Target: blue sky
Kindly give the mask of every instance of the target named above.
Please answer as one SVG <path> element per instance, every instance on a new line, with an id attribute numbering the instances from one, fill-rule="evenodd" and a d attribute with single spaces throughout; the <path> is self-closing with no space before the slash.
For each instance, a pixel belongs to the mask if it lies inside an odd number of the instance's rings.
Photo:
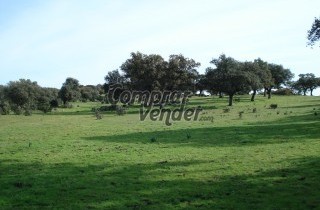
<path id="1" fill-rule="evenodd" d="M 170 54 L 182 54 L 201 63 L 200 72 L 204 72 L 210 60 L 224 53 L 239 60 L 252 60 L 259 57 L 269 62 L 281 64 L 290 69 L 296 74 L 312 72 L 320 77 L 320 51 L 319 44 L 313 49 L 306 47 L 306 35 L 315 17 L 320 17 L 320 0 L 301 1 L 275 0 L 264 1 L 254 0 L 231 0 L 227 1 L 205 0 L 152 0 L 119 1 L 95 0 L 90 1 L 78 0 L 0 0 L 0 85 L 21 78 L 29 78 L 43 86 L 59 88 L 67 77 L 77 78 L 82 85 L 102 83 L 107 72 L 118 68 L 129 57 L 131 52 L 154 53 L 162 55 L 166 60 Z"/>

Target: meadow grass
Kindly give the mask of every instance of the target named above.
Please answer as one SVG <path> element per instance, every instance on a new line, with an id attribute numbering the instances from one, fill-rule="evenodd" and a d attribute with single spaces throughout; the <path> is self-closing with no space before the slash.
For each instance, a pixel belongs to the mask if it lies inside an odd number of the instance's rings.
<path id="1" fill-rule="evenodd" d="M 240 96 L 240 102 L 236 102 L 229 112 L 225 112 L 227 102 L 227 98 L 220 99 L 216 97 L 192 97 L 187 106 L 192 107 L 202 106 L 203 110 L 200 117 L 213 119 L 213 121 L 186 121 L 174 122 L 172 126 L 166 126 L 162 121 L 139 121 L 138 106 L 129 108 L 127 115 L 119 116 L 112 112 L 105 112 L 101 120 L 97 120 L 91 111 L 91 107 L 100 107 L 100 103 L 75 103 L 73 109 L 58 109 L 48 114 L 35 113 L 31 116 L 18 116 L 14 115 L 0 116 L 0 209 L 226 209 L 320 209 L 320 97 L 286 96 L 276 96 L 269 100 L 259 95 L 255 102 L 250 102 L 250 96 Z M 269 109 L 270 104 L 278 104 L 278 109 Z M 239 112 L 243 112 L 240 118 Z"/>

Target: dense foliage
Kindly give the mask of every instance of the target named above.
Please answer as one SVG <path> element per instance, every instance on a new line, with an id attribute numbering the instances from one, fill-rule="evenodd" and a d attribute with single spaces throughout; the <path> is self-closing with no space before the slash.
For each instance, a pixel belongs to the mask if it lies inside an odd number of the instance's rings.
<path id="1" fill-rule="evenodd" d="M 314 89 L 320 86 L 320 79 L 311 73 L 303 74 L 299 74 L 299 79 L 296 81 L 292 81 L 294 74 L 289 70 L 278 64 L 269 63 L 259 58 L 252 61 L 239 61 L 223 54 L 218 57 L 211 60 L 210 64 L 214 64 L 214 67 L 207 67 L 205 74 L 200 74 L 196 69 L 201 65 L 193 59 L 185 57 L 181 54 L 177 55 L 170 55 L 168 61 L 156 54 L 144 54 L 136 52 L 120 66 L 120 70 L 115 70 L 108 72 L 103 85 L 81 85 L 77 79 L 68 77 L 60 89 L 50 88 L 44 88 L 28 79 L 21 79 L 18 81 L 11 81 L 6 86 L 0 85 L 0 114 L 9 114 L 11 110 L 16 114 L 21 114 L 30 115 L 33 110 L 39 110 L 45 113 L 49 112 L 60 105 L 66 107 L 71 107 L 70 102 L 80 101 L 84 102 L 91 101 L 96 101 L 107 102 L 105 97 L 112 85 L 117 84 L 123 85 L 115 91 L 113 96 L 117 99 L 124 89 L 150 91 L 157 90 L 176 91 L 187 90 L 192 92 L 201 96 L 206 91 L 212 94 L 219 94 L 219 96 L 228 95 L 229 99 L 229 106 L 232 106 L 235 95 L 252 93 L 251 101 L 255 101 L 255 96 L 261 91 L 270 98 L 272 92 L 278 94 L 284 95 L 296 93 L 306 95 L 308 91 L 312 95 Z"/>

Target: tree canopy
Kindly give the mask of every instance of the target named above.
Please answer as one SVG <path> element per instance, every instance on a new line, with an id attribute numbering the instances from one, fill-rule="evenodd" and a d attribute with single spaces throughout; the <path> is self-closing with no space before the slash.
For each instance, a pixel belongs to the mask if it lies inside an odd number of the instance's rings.
<path id="1" fill-rule="evenodd" d="M 168 61 L 165 61 L 161 56 L 156 54 L 152 54 L 148 55 L 138 52 L 136 53 L 131 53 L 131 58 L 127 59 L 120 67 L 128 81 L 131 88 L 137 90 L 146 90 L 150 91 L 155 90 L 194 90 L 196 81 L 198 74 L 197 69 L 201 64 L 191 59 L 187 58 L 180 54 L 178 55 L 170 55 Z"/>
<path id="2" fill-rule="evenodd" d="M 210 63 L 214 64 L 216 67 L 215 69 L 211 68 L 208 68 L 206 74 L 209 82 L 208 83 L 212 90 L 216 90 L 217 91 L 226 93 L 229 97 L 229 106 L 232 106 L 233 101 L 233 97 L 236 93 L 241 91 L 250 90 L 250 83 L 252 79 L 253 74 L 241 68 L 241 63 L 236 60 L 223 54 L 217 59 L 213 59 Z"/>
<path id="3" fill-rule="evenodd" d="M 71 78 L 70 77 L 66 79 L 66 80 L 63 84 L 59 92 L 59 96 L 62 100 L 64 104 L 66 104 L 71 101 L 74 101 L 80 98 L 81 92 L 80 94 L 79 82 L 77 79 Z"/>
<path id="4" fill-rule="evenodd" d="M 320 79 L 316 77 L 313 73 L 308 73 L 306 74 L 299 74 L 299 79 L 295 82 L 292 84 L 293 88 L 297 90 L 299 92 L 303 92 L 303 95 L 306 95 L 307 91 L 310 91 L 311 97 L 313 94 L 313 90 L 319 87 L 319 81 Z"/>

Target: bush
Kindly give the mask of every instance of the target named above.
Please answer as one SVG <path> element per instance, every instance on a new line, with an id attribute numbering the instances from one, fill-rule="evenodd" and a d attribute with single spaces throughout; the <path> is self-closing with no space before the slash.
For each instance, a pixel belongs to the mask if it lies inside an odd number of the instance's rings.
<path id="1" fill-rule="evenodd" d="M 153 143 L 157 141 L 156 137 L 151 137 L 150 139 L 150 143 L 151 142 Z"/>
<path id="2" fill-rule="evenodd" d="M 117 105 L 113 104 L 114 105 L 106 106 L 102 106 L 98 109 L 101 111 L 116 111 L 117 109 Z"/>
<path id="3" fill-rule="evenodd" d="M 50 106 L 53 108 L 58 108 L 59 104 L 59 101 L 56 99 L 54 99 L 50 101 Z"/>
<path id="4" fill-rule="evenodd" d="M 25 109 L 24 114 L 26 116 L 31 116 L 32 114 L 32 110 L 30 109 Z"/>
<path id="5" fill-rule="evenodd" d="M 41 97 L 38 99 L 37 108 L 37 109 L 44 112 L 45 113 L 50 112 L 52 111 L 52 107 L 50 103 L 51 101 L 50 102 L 49 98 L 45 97 Z"/>
<path id="6" fill-rule="evenodd" d="M 240 111 L 239 113 L 239 117 L 241 120 L 244 113 L 244 111 Z"/>
<path id="7" fill-rule="evenodd" d="M 2 115 L 6 115 L 10 114 L 10 107 L 9 103 L 5 102 L 1 104 L 0 105 L 0 114 Z"/>
<path id="8" fill-rule="evenodd" d="M 101 118 L 103 117 L 99 110 L 96 110 L 95 112 L 95 116 L 97 120 L 103 119 Z"/>
<path id="9" fill-rule="evenodd" d="M 22 107 L 21 107 L 17 105 L 13 105 L 11 108 L 11 110 L 15 113 L 13 114 L 20 115 L 24 112 L 23 111 Z"/>
<path id="10" fill-rule="evenodd" d="M 283 89 L 279 89 L 273 92 L 274 95 L 294 95 L 293 91 L 291 89 L 285 88 L 281 88 Z"/>
<path id="11" fill-rule="evenodd" d="M 126 112 L 125 108 L 121 106 L 117 106 L 116 113 L 116 114 L 120 116 L 126 114 Z"/>
<path id="12" fill-rule="evenodd" d="M 105 100 L 103 96 L 101 95 L 99 95 L 96 99 L 97 101 L 104 102 Z"/>
<path id="13" fill-rule="evenodd" d="M 271 104 L 270 107 L 271 109 L 275 109 L 279 106 L 276 104 Z"/>
<path id="14" fill-rule="evenodd" d="M 224 109 L 223 110 L 224 113 L 229 113 L 230 112 L 230 108 L 226 108 Z"/>

